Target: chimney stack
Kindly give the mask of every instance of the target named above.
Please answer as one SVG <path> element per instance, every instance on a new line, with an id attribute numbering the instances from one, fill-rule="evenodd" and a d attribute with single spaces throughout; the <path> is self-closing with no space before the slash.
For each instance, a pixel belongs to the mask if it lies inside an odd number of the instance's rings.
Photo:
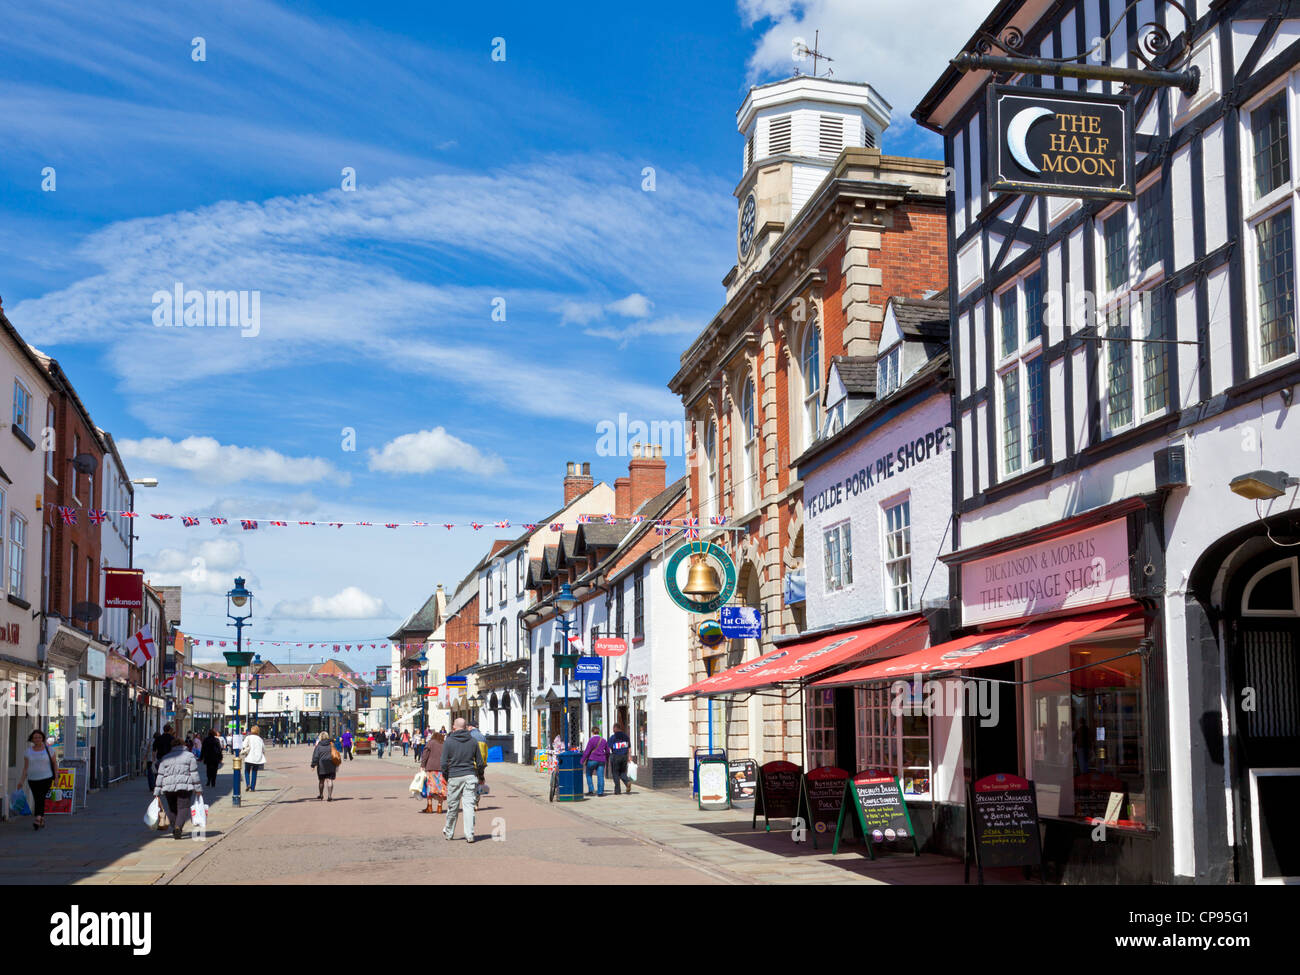
<path id="1" fill-rule="evenodd" d="M 581 473 L 578 473 L 578 466 L 576 462 L 568 462 L 564 482 L 564 506 L 568 506 L 577 498 L 591 489 L 595 485 L 590 473 L 590 462 L 583 462 L 581 466 Z"/>
<path id="2" fill-rule="evenodd" d="M 662 492 L 666 486 L 666 461 L 662 460 L 662 445 L 644 445 L 644 451 L 640 443 L 633 443 L 633 457 L 629 463 L 630 496 L 629 507 L 629 515 L 639 509 L 644 503 Z"/>

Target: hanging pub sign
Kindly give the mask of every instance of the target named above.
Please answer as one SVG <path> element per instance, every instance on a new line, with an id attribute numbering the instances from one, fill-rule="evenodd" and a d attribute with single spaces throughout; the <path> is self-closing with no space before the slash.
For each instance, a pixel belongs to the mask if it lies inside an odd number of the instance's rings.
<path id="1" fill-rule="evenodd" d="M 773 761 L 760 766 L 757 791 L 751 828 L 755 828 L 760 814 L 765 820 L 765 829 L 770 832 L 770 820 L 774 818 L 794 820 L 798 815 L 802 767 L 786 761 Z"/>
<path id="2" fill-rule="evenodd" d="M 846 792 L 846 784 L 850 776 L 849 771 L 831 766 L 826 766 L 808 771 L 803 779 L 800 803 L 801 812 L 810 829 L 814 847 L 818 846 L 817 835 L 833 831 L 840 817 Z"/>
<path id="3" fill-rule="evenodd" d="M 988 93 L 990 192 L 1021 193 L 1131 201 L 1135 199 L 1135 161 L 1132 97 L 1030 88 L 1010 85 L 990 85 Z"/>
<path id="4" fill-rule="evenodd" d="M 915 856 L 920 853 L 898 778 L 886 772 L 868 768 L 846 782 L 845 797 L 837 823 L 832 852 L 837 853 L 847 817 L 855 817 L 869 854 L 874 859 L 876 846 L 896 842 L 910 842 Z"/>
<path id="5" fill-rule="evenodd" d="M 970 812 L 972 843 L 967 844 L 965 875 L 968 883 L 971 854 L 976 859 L 981 885 L 984 867 L 1041 866 L 1042 856 L 1035 788 L 1031 781 L 1009 773 L 1000 773 L 981 778 L 968 787 L 968 808 Z"/>

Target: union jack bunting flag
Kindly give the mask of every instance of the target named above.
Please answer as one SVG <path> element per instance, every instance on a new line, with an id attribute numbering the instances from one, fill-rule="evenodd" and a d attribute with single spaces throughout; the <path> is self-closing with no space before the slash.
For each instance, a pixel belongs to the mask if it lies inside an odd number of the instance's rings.
<path id="1" fill-rule="evenodd" d="M 444 527 L 448 530 L 452 530 L 455 526 L 454 524 L 444 524 L 443 527 Z"/>
<path id="2" fill-rule="evenodd" d="M 606 513 L 603 517 L 603 521 L 607 524 L 614 524 L 617 519 L 613 514 Z"/>
<path id="3" fill-rule="evenodd" d="M 560 532 L 564 531 L 564 523 L 559 522 L 549 524 L 549 530 Z"/>
<path id="4" fill-rule="evenodd" d="M 645 520 L 645 516 L 639 515 L 633 515 L 628 518 L 628 521 L 632 524 L 641 524 Z"/>
<path id="5" fill-rule="evenodd" d="M 199 520 L 197 517 L 189 516 L 182 516 L 183 525 L 187 527 L 193 527 L 199 525 Z"/>
<path id="6" fill-rule="evenodd" d="M 480 530 L 484 525 L 480 523 L 471 522 L 471 527 L 476 531 Z"/>
<path id="7" fill-rule="evenodd" d="M 287 526 L 288 523 L 284 521 L 272 521 L 268 523 L 273 526 Z"/>
<path id="8" fill-rule="evenodd" d="M 358 526 L 372 526 L 372 523 L 368 522 L 359 522 L 355 523 Z"/>
<path id="9" fill-rule="evenodd" d="M 212 525 L 224 525 L 228 524 L 228 520 L 226 518 L 218 517 L 211 517 L 209 520 Z"/>
<path id="10" fill-rule="evenodd" d="M 420 521 L 416 521 L 411 523 L 414 526 L 427 526 L 427 523 Z"/>
<path id="11" fill-rule="evenodd" d="M 330 522 L 330 526 L 339 528 L 343 527 L 343 523 Z"/>
<path id="12" fill-rule="evenodd" d="M 709 521 L 710 525 L 725 525 L 727 520 L 725 516 L 716 515 L 714 516 L 710 516 Z"/>
<path id="13" fill-rule="evenodd" d="M 694 517 L 682 518 L 683 525 L 687 539 L 696 540 L 700 539 L 699 524 L 699 519 Z"/>
<path id="14" fill-rule="evenodd" d="M 580 514 L 577 518 L 577 524 L 586 524 L 590 522 L 590 516 L 586 514 Z"/>
<path id="15" fill-rule="evenodd" d="M 522 526 L 526 531 L 530 532 L 534 531 L 537 527 L 537 523 L 526 523 Z"/>
<path id="16" fill-rule="evenodd" d="M 130 518 L 134 518 L 139 517 L 137 513 L 133 511 L 121 511 L 120 514 L 124 517 Z"/>
<path id="17" fill-rule="evenodd" d="M 398 523 L 386 523 L 385 526 L 387 528 L 394 529 L 398 527 Z"/>
<path id="18" fill-rule="evenodd" d="M 244 530 L 253 530 L 258 528 L 258 521 L 245 519 L 241 521 L 241 525 Z"/>
<path id="19" fill-rule="evenodd" d="M 665 536 L 673 533 L 674 529 L 670 522 L 666 520 L 657 520 L 655 523 L 655 530 L 658 535 Z"/>
<path id="20" fill-rule="evenodd" d="M 90 509 L 87 514 L 92 523 L 96 525 L 102 525 L 107 518 L 107 512 L 101 509 Z"/>
<path id="21" fill-rule="evenodd" d="M 59 511 L 65 524 L 70 525 L 77 525 L 77 510 L 73 507 L 59 506 Z"/>
<path id="22" fill-rule="evenodd" d="M 310 521 L 300 521 L 297 523 L 301 526 L 314 526 L 316 522 Z"/>
<path id="23" fill-rule="evenodd" d="M 170 514 L 161 514 L 155 513 L 150 516 L 158 520 L 168 520 L 174 517 Z"/>
<path id="24" fill-rule="evenodd" d="M 503 521 L 495 522 L 495 527 L 500 528 L 509 528 L 510 526 L 509 521 Z"/>

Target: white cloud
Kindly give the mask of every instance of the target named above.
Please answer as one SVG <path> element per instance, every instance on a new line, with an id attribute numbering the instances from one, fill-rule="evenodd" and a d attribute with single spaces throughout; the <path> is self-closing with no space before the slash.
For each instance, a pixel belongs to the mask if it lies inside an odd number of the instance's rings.
<path id="1" fill-rule="evenodd" d="M 358 620 L 395 618 L 396 614 L 388 608 L 383 600 L 369 594 L 355 586 L 348 586 L 332 596 L 314 596 L 304 600 L 290 600 L 278 602 L 270 614 L 272 618 L 307 620 Z"/>
<path id="2" fill-rule="evenodd" d="M 834 60 L 830 67 L 836 79 L 869 82 L 893 107 L 894 125 L 909 126 L 911 112 L 990 11 L 991 0 L 913 0 L 904 4 L 893 0 L 740 0 L 739 8 L 747 26 L 766 25 L 749 60 L 750 80 L 790 76 L 796 67 L 807 74 L 812 63 L 793 59 L 795 40 L 800 37 L 811 48 L 815 31 L 820 31 L 819 47 Z"/>
<path id="3" fill-rule="evenodd" d="M 234 539 L 210 539 L 192 540 L 182 548 L 164 548 L 153 554 L 141 557 L 137 563 L 145 569 L 145 579 L 153 585 L 180 585 L 186 594 L 221 595 L 230 589 L 233 576 L 244 567 L 245 556 L 242 545 Z"/>
<path id="4" fill-rule="evenodd" d="M 207 480 L 225 483 L 252 480 L 283 484 L 302 484 L 323 481 L 347 482 L 348 478 L 326 460 L 310 457 L 290 457 L 268 448 L 251 448 L 221 444 L 212 437 L 192 436 L 179 441 L 163 437 L 136 440 L 126 439 L 118 441 L 119 451 L 125 459 L 192 472 Z"/>
<path id="5" fill-rule="evenodd" d="M 676 317 L 668 317 L 655 320 L 633 322 L 622 326 L 604 326 L 585 329 L 584 333 L 591 336 L 608 339 L 616 342 L 620 348 L 625 348 L 631 340 L 646 335 L 697 335 L 702 328 L 699 322 Z"/>
<path id="6" fill-rule="evenodd" d="M 464 441 L 448 433 L 442 426 L 434 428 L 400 436 L 389 442 L 380 450 L 369 450 L 369 470 L 391 473 L 428 473 L 447 470 L 459 470 L 486 476 L 504 471 L 504 465 L 500 458 L 483 453 Z"/>
<path id="7" fill-rule="evenodd" d="M 632 293 L 622 299 L 612 302 L 606 306 L 607 310 L 624 317 L 644 318 L 650 315 L 653 309 L 653 303 L 644 295 L 637 293 Z"/>

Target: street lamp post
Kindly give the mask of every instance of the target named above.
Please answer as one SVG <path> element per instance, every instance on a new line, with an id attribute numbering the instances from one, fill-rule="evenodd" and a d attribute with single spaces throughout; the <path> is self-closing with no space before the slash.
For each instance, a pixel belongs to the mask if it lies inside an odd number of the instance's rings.
<path id="1" fill-rule="evenodd" d="M 421 649 L 417 657 L 419 664 L 416 675 L 416 686 L 419 705 L 419 731 L 423 734 L 427 727 L 427 672 L 426 667 L 428 658 L 425 650 Z"/>
<path id="2" fill-rule="evenodd" d="M 252 615 L 253 594 L 245 588 L 245 578 L 236 577 L 234 588 L 227 593 L 228 607 L 227 614 L 237 629 L 236 652 L 225 652 L 226 662 L 235 669 L 234 725 L 236 734 L 240 726 L 239 718 L 240 704 L 240 681 L 242 668 L 249 666 L 253 655 L 242 651 L 242 627 L 248 622 Z M 239 755 L 232 755 L 233 784 L 232 805 L 241 806 L 240 781 L 242 761 Z"/>
<path id="3" fill-rule="evenodd" d="M 572 748 L 570 736 L 568 679 L 570 670 L 576 663 L 576 654 L 570 652 L 569 634 L 573 622 L 567 617 L 577 604 L 569 584 L 565 582 L 555 600 L 557 612 L 556 621 L 564 635 L 564 654 L 556 654 L 555 659 L 564 672 L 564 708 L 562 717 L 564 742 L 564 750 L 557 761 L 557 798 L 566 801 L 579 801 L 583 800 L 582 775 L 578 752 Z"/>

